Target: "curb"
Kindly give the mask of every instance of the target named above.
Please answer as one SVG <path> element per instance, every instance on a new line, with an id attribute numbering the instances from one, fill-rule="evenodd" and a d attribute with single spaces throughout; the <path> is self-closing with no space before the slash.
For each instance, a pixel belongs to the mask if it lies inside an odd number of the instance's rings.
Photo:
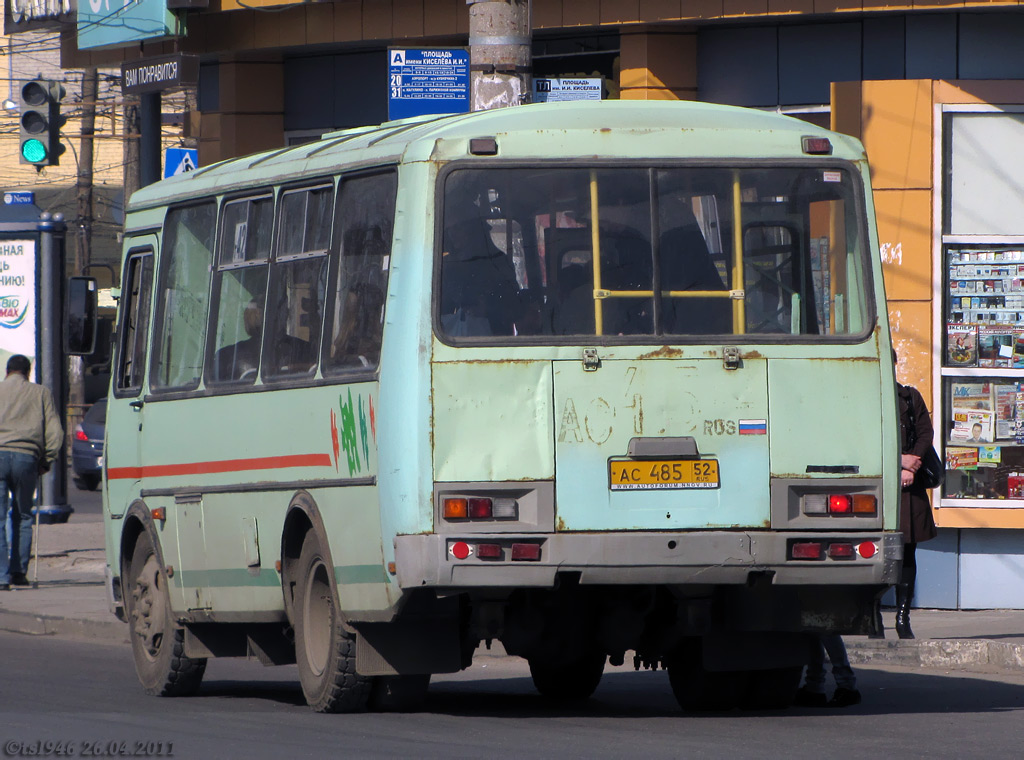
<path id="1" fill-rule="evenodd" d="M 8 632 L 32 635 L 65 636 L 102 640 L 111 643 L 129 643 L 127 624 L 117 621 L 106 622 L 84 619 L 77 619 L 5 610 L 0 610 L 0 630 Z"/>
<path id="2" fill-rule="evenodd" d="M 1024 644 L 1010 644 L 982 639 L 935 639 L 937 640 L 847 642 L 851 664 L 892 664 L 904 666 L 937 669 L 958 669 L 970 671 L 985 672 L 1015 670 L 1024 672 Z"/>

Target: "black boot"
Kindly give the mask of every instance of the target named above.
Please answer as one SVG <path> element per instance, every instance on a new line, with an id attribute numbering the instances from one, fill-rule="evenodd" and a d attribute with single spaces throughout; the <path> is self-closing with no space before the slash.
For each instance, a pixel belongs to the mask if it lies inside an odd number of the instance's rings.
<path id="1" fill-rule="evenodd" d="M 900 639 L 914 639 L 915 637 L 911 629 L 910 622 L 910 611 L 911 603 L 914 593 L 914 581 L 901 581 L 896 587 L 897 607 L 895 629 Z"/>

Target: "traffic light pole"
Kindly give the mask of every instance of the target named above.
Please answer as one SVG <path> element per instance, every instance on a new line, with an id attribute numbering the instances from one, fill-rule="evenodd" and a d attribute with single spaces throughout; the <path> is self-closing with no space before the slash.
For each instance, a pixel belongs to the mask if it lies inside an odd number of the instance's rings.
<path id="1" fill-rule="evenodd" d="M 161 180 L 161 92 L 143 93 L 140 97 L 140 186 L 144 187 Z"/>
<path id="2" fill-rule="evenodd" d="M 66 226 L 62 215 L 43 212 L 37 227 L 40 240 L 40 345 L 37 359 L 41 384 L 49 388 L 53 396 L 58 417 L 63 423 L 67 418 L 67 384 L 65 368 L 64 337 L 65 252 Z M 40 480 L 40 492 L 36 510 L 46 512 L 67 511 L 67 453 L 64 446 L 52 467 Z"/>

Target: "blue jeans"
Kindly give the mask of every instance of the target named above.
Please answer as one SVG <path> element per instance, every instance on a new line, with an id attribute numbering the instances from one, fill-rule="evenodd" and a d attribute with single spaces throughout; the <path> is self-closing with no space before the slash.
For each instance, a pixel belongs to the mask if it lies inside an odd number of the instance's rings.
<path id="1" fill-rule="evenodd" d="M 808 691 L 816 693 L 825 693 L 825 656 L 827 652 L 836 686 L 841 688 L 856 689 L 856 678 L 848 659 L 846 649 L 841 636 L 837 634 L 825 634 L 812 639 L 810 646 L 810 657 L 807 667 L 805 679 L 805 686 Z"/>
<path id="2" fill-rule="evenodd" d="M 36 458 L 30 454 L 8 451 L 0 451 L 0 513 L 4 517 L 0 522 L 0 584 L 10 583 L 11 574 L 27 574 L 31 551 L 33 517 L 32 512 L 34 495 L 38 479 L 38 464 Z M 10 520 L 6 519 L 10 509 Z"/>

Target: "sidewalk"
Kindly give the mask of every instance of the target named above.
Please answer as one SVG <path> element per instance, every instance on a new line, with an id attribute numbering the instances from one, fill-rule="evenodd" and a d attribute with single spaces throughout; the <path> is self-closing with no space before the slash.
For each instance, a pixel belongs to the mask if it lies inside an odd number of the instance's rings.
<path id="1" fill-rule="evenodd" d="M 104 584 L 103 524 L 98 516 L 73 515 L 67 524 L 41 526 L 38 541 L 38 588 L 17 588 L 0 594 L 0 630 L 41 635 L 63 635 L 95 638 L 119 643 L 128 641 L 128 625 L 117 620 L 109 610 Z M 1013 671 L 1024 673 L 1024 610 L 992 610 L 970 611 L 914 610 L 911 618 L 916 640 L 898 640 L 892 627 L 894 612 L 885 609 L 886 640 L 873 640 L 858 636 L 845 637 L 851 661 L 855 664 L 893 664 L 905 666 L 983 672 Z M 36 568 L 30 568 L 29 579 L 33 578 Z"/>

